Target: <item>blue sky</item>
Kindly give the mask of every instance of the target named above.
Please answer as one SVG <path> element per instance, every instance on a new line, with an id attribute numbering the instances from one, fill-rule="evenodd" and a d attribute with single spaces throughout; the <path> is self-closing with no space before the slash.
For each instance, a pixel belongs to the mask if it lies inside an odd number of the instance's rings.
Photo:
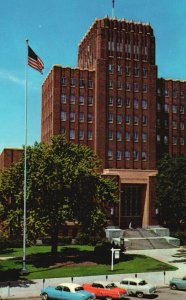
<path id="1" fill-rule="evenodd" d="M 47 75 L 53 64 L 75 67 L 77 62 L 77 54 L 78 44 L 83 36 L 94 21 L 96 17 L 101 18 L 107 15 L 112 17 L 112 0 L 4 0 L 0 0 L 0 154 L 5 147 L 21 147 L 24 143 L 24 112 L 25 90 L 25 66 L 27 58 L 26 45 L 26 40 L 28 37 L 30 45 L 43 61 L 45 65 L 44 74 L 42 75 L 33 69 L 28 68 L 28 144 L 33 145 L 35 141 L 40 141 L 41 92 L 41 85 Z M 158 66 L 158 77 L 186 80 L 186 0 L 115 0 L 115 16 L 119 19 L 123 18 L 136 21 L 149 22 L 154 30 L 156 41 L 156 63 Z"/>

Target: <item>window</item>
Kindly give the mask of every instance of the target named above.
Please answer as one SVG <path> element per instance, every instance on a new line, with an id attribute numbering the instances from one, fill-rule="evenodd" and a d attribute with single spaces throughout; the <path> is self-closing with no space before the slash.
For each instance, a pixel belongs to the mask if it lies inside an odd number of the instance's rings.
<path id="1" fill-rule="evenodd" d="M 168 90 L 166 88 L 164 91 L 164 96 L 168 96 Z"/>
<path id="2" fill-rule="evenodd" d="M 79 84 L 80 88 L 84 87 L 84 80 L 82 79 L 81 78 Z"/>
<path id="3" fill-rule="evenodd" d="M 136 108 L 137 110 L 138 106 L 138 99 L 134 99 L 134 108 Z"/>
<path id="4" fill-rule="evenodd" d="M 65 134 L 66 132 L 66 130 L 63 126 L 61 129 L 61 134 Z"/>
<path id="5" fill-rule="evenodd" d="M 173 113 L 177 113 L 177 106 L 175 105 L 172 106 L 172 111 Z"/>
<path id="6" fill-rule="evenodd" d="M 113 114 L 112 113 L 108 113 L 108 123 L 113 123 Z"/>
<path id="7" fill-rule="evenodd" d="M 64 85 L 66 84 L 66 79 L 63 75 L 61 79 L 61 84 Z"/>
<path id="8" fill-rule="evenodd" d="M 109 106 L 113 106 L 113 97 L 111 96 L 109 96 L 108 100 L 108 104 Z"/>
<path id="9" fill-rule="evenodd" d="M 164 121 L 164 127 L 167 128 L 168 128 L 168 120 L 166 118 Z"/>
<path id="10" fill-rule="evenodd" d="M 117 98 L 116 102 L 117 106 L 117 107 L 121 107 L 122 106 L 122 102 L 121 98 Z"/>
<path id="11" fill-rule="evenodd" d="M 182 89 L 180 92 L 180 97 L 184 97 L 185 93 Z"/>
<path id="12" fill-rule="evenodd" d="M 119 114 L 116 115 L 116 120 L 117 124 L 121 124 L 122 122 L 122 116 Z"/>
<path id="13" fill-rule="evenodd" d="M 66 112 L 62 111 L 61 112 L 61 121 L 66 121 Z"/>
<path id="14" fill-rule="evenodd" d="M 146 125 L 147 123 L 147 116 L 143 115 L 142 116 L 142 125 Z"/>
<path id="15" fill-rule="evenodd" d="M 66 94 L 62 93 L 64 94 L 61 94 L 61 101 L 62 103 L 66 103 Z"/>
<path id="16" fill-rule="evenodd" d="M 147 156 L 146 152 L 142 151 L 142 161 L 146 161 L 147 160 Z"/>
<path id="17" fill-rule="evenodd" d="M 113 88 L 113 81 L 111 80 L 109 80 L 108 84 L 109 88 Z"/>
<path id="18" fill-rule="evenodd" d="M 158 117 L 157 122 L 157 126 L 160 127 L 161 127 L 161 121 Z"/>
<path id="19" fill-rule="evenodd" d="M 79 129 L 79 140 L 83 140 L 84 138 L 84 131 L 81 129 Z"/>
<path id="20" fill-rule="evenodd" d="M 142 133 L 142 141 L 145 142 L 147 141 L 147 133 L 143 132 Z"/>
<path id="21" fill-rule="evenodd" d="M 142 75 L 143 77 L 147 77 L 148 72 L 146 68 L 142 68 Z"/>
<path id="22" fill-rule="evenodd" d="M 137 92 L 138 90 L 138 83 L 134 83 L 134 92 Z"/>
<path id="23" fill-rule="evenodd" d="M 177 96 L 177 91 L 175 90 L 173 90 L 173 98 L 176 98 Z"/>
<path id="24" fill-rule="evenodd" d="M 126 124 L 130 124 L 130 117 L 131 116 L 127 115 L 125 117 L 125 122 Z"/>
<path id="25" fill-rule="evenodd" d="M 138 135 L 139 137 L 138 132 L 134 132 L 134 141 L 137 142 L 138 140 Z"/>
<path id="26" fill-rule="evenodd" d="M 116 158 L 117 160 L 121 160 L 121 151 L 119 150 L 117 151 L 116 152 Z"/>
<path id="27" fill-rule="evenodd" d="M 70 129 L 70 139 L 75 139 L 75 130 L 74 129 Z"/>
<path id="28" fill-rule="evenodd" d="M 130 141 L 130 133 L 126 131 L 125 134 L 125 139 L 126 141 Z"/>
<path id="29" fill-rule="evenodd" d="M 177 138 L 173 136 L 172 140 L 172 144 L 175 145 L 177 144 Z"/>
<path id="30" fill-rule="evenodd" d="M 117 82 L 117 89 L 121 89 L 121 81 L 119 79 Z"/>
<path id="31" fill-rule="evenodd" d="M 183 114 L 184 114 L 184 106 L 181 105 L 180 108 L 180 113 Z"/>
<path id="32" fill-rule="evenodd" d="M 83 96 L 79 96 L 79 104 L 82 105 L 84 104 L 84 97 Z"/>
<path id="33" fill-rule="evenodd" d="M 117 71 L 118 75 L 121 75 L 122 73 L 122 69 L 120 65 L 117 65 Z"/>
<path id="34" fill-rule="evenodd" d="M 93 118 L 93 117 L 92 113 L 88 113 L 87 118 L 88 122 L 92 122 Z"/>
<path id="35" fill-rule="evenodd" d="M 173 120 L 172 123 L 172 128 L 175 129 L 177 128 L 177 121 Z"/>
<path id="36" fill-rule="evenodd" d="M 180 122 L 180 130 L 184 130 L 184 122 Z"/>
<path id="37" fill-rule="evenodd" d="M 110 161 L 113 157 L 113 151 L 112 150 L 108 150 L 108 158 Z"/>
<path id="38" fill-rule="evenodd" d="M 73 122 L 75 121 L 75 113 L 74 112 L 70 112 L 70 121 Z"/>
<path id="39" fill-rule="evenodd" d="M 126 150 L 124 153 L 124 156 L 126 160 L 129 160 L 130 158 L 130 152 Z"/>
<path id="40" fill-rule="evenodd" d="M 93 81 L 92 80 L 88 80 L 88 88 L 93 88 Z"/>
<path id="41" fill-rule="evenodd" d="M 157 106 L 157 111 L 159 111 L 160 113 L 161 109 L 161 105 L 158 101 Z"/>
<path id="42" fill-rule="evenodd" d="M 128 77 L 130 74 L 130 68 L 131 67 L 127 66 L 125 68 L 125 73 Z"/>
<path id="43" fill-rule="evenodd" d="M 157 134 L 157 142 L 159 143 L 161 141 L 161 137 L 160 134 Z"/>
<path id="44" fill-rule="evenodd" d="M 166 136 L 164 136 L 164 144 L 168 144 L 168 137 Z"/>
<path id="45" fill-rule="evenodd" d="M 157 95 L 160 96 L 161 94 L 161 88 L 157 88 Z"/>
<path id="46" fill-rule="evenodd" d="M 93 97 L 92 96 L 88 96 L 88 105 L 93 105 Z"/>
<path id="47" fill-rule="evenodd" d="M 127 91 L 130 91 L 130 84 L 126 82 L 126 83 L 125 87 Z"/>
<path id="48" fill-rule="evenodd" d="M 114 131 L 110 130 L 108 132 L 108 138 L 109 140 L 113 140 L 113 132 Z"/>
<path id="49" fill-rule="evenodd" d="M 113 73 L 113 67 L 111 63 L 110 65 L 109 63 L 108 68 L 109 73 Z"/>
<path id="50" fill-rule="evenodd" d="M 147 100 L 142 99 L 142 109 L 147 109 Z"/>
<path id="51" fill-rule="evenodd" d="M 121 141 L 122 140 L 122 136 L 121 132 L 117 131 L 116 135 L 117 141 Z"/>
<path id="52" fill-rule="evenodd" d="M 130 100 L 131 99 L 127 98 L 125 100 L 125 107 L 130 107 Z"/>
<path id="53" fill-rule="evenodd" d="M 139 70 L 136 66 L 134 69 L 134 76 L 139 76 Z"/>
<path id="54" fill-rule="evenodd" d="M 76 81 L 75 78 L 70 78 L 70 84 L 71 86 L 75 86 Z"/>
<path id="55" fill-rule="evenodd" d="M 134 123 L 135 125 L 138 124 L 138 116 L 134 115 Z"/>
<path id="56" fill-rule="evenodd" d="M 70 104 L 75 104 L 75 96 L 71 94 L 70 97 Z"/>
<path id="57" fill-rule="evenodd" d="M 93 134 L 92 135 L 92 130 L 88 130 L 88 140 L 92 140 Z"/>
<path id="58" fill-rule="evenodd" d="M 135 149 L 135 151 L 133 151 L 133 156 L 134 160 L 138 160 L 138 153 Z"/>
<path id="59" fill-rule="evenodd" d="M 184 145 L 184 138 L 182 137 L 180 137 L 180 145 Z"/>
<path id="60" fill-rule="evenodd" d="M 142 84 L 142 92 L 147 92 L 147 85 L 146 84 Z"/>
<path id="61" fill-rule="evenodd" d="M 83 112 L 79 112 L 79 122 L 84 122 L 84 113 Z"/>

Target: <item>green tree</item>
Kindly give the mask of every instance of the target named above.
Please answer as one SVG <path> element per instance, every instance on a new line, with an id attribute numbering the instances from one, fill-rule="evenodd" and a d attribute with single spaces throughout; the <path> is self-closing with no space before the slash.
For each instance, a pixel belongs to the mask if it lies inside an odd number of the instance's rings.
<path id="1" fill-rule="evenodd" d="M 115 184 L 109 179 L 103 176 L 97 171 L 99 167 L 100 162 L 93 153 L 91 149 L 84 146 L 67 142 L 62 136 L 57 136 L 52 139 L 52 144 L 48 145 L 40 143 L 36 143 L 33 147 L 28 147 L 27 152 L 27 230 L 28 240 L 35 241 L 37 237 L 46 234 L 51 236 L 52 253 L 57 253 L 58 238 L 59 230 L 62 224 L 66 220 L 78 220 L 82 226 L 82 230 L 87 233 L 95 234 L 102 230 L 106 223 L 107 218 L 104 212 L 105 205 L 112 205 L 117 201 L 116 194 L 117 189 Z M 3 207 L 3 211 L 0 216 L 3 223 L 4 228 L 8 228 L 15 234 L 20 235 L 20 230 L 23 225 L 23 184 L 24 156 L 19 163 L 4 171 L 1 177 L 0 190 L 0 197 Z"/>
<path id="2" fill-rule="evenodd" d="M 183 156 L 179 157 L 170 158 L 169 156 L 165 156 L 158 164 L 158 170 L 156 190 L 156 204 L 159 210 L 159 214 L 160 222 L 169 226 L 174 230 L 180 228 L 181 224 L 186 222 L 186 157 Z"/>

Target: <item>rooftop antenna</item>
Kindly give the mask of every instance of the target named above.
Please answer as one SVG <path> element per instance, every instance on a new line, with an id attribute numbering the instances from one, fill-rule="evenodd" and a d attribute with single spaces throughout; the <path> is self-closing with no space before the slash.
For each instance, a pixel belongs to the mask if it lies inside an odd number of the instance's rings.
<path id="1" fill-rule="evenodd" d="M 112 18 L 114 18 L 114 8 L 115 0 L 112 0 Z"/>

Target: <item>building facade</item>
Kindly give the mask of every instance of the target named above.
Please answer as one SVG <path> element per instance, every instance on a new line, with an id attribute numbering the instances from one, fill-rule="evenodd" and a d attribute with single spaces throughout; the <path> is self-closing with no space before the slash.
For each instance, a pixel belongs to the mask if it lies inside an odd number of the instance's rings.
<path id="1" fill-rule="evenodd" d="M 12 164 L 17 163 L 20 159 L 23 153 L 23 149 L 8 148 L 4 148 L 0 156 L 0 170 L 3 170 L 10 167 Z"/>
<path id="2" fill-rule="evenodd" d="M 158 223 L 154 204 L 155 196 L 156 163 L 166 153 L 173 155 L 186 155 L 185 134 L 186 121 L 185 115 L 186 82 L 161 79 L 157 79 L 157 67 L 155 61 L 155 38 L 150 24 L 137 23 L 130 21 L 105 18 L 95 21 L 79 44 L 78 59 L 78 64 L 76 68 L 65 67 L 54 65 L 44 82 L 42 86 L 42 107 L 41 136 L 42 142 L 51 143 L 51 137 L 55 135 L 64 134 L 67 140 L 89 146 L 102 161 L 102 173 L 106 175 L 119 176 L 120 202 L 116 217 L 117 225 L 125 229 L 131 221 L 142 227 Z"/>

